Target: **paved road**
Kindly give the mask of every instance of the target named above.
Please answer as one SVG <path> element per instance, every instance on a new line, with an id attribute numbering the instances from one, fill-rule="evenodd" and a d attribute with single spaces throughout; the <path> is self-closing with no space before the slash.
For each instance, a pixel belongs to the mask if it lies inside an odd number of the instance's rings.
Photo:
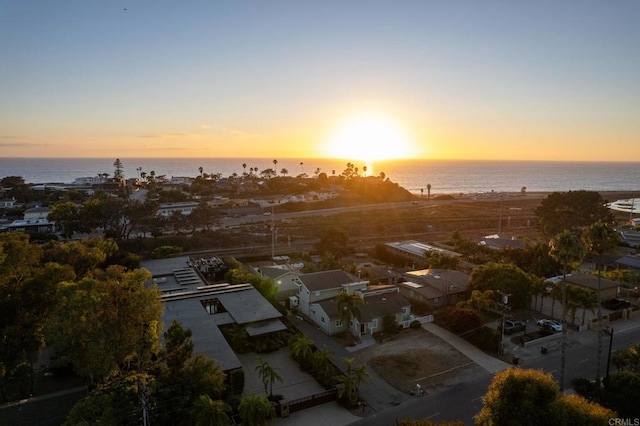
<path id="1" fill-rule="evenodd" d="M 435 421 L 460 420 L 468 424 L 474 424 L 473 418 L 482 407 L 482 399 L 494 375 L 488 372 L 470 378 L 466 381 L 450 387 L 441 388 L 422 397 L 414 397 L 396 407 L 391 407 L 351 424 L 353 425 L 386 426 L 403 417 L 420 419 L 427 418 Z M 566 384 L 565 388 L 570 392 L 571 379 L 581 377 L 594 378 L 596 373 L 597 334 L 590 332 L 572 333 L 570 340 L 571 344 L 567 351 L 565 376 Z M 524 368 L 541 369 L 552 374 L 558 380 L 561 354 L 559 350 L 544 355 L 540 353 L 538 346 L 527 353 L 519 353 Z M 640 342 L 640 319 L 615 322 L 612 324 L 614 331 L 612 351 L 628 348 L 631 344 Z M 609 339 L 606 335 L 603 341 L 602 363 L 601 372 L 605 375 L 607 355 L 609 348 Z M 610 372 L 615 372 L 612 364 Z"/>

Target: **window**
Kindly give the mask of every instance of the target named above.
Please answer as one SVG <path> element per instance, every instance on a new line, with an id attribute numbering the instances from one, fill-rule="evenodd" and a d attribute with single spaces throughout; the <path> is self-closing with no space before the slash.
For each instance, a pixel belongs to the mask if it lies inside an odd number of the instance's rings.
<path id="1" fill-rule="evenodd" d="M 409 309 L 408 307 L 403 307 L 405 308 L 402 308 L 403 313 L 406 314 L 408 313 Z"/>
<path id="2" fill-rule="evenodd" d="M 371 328 L 374 329 L 378 328 L 378 319 L 374 319 L 372 322 L 372 324 Z"/>
<path id="3" fill-rule="evenodd" d="M 337 320 L 335 325 L 337 326 L 335 327 L 341 327 L 343 324 L 341 320 Z"/>
<path id="4" fill-rule="evenodd" d="M 321 322 L 324 323 L 325 323 L 325 317 L 323 316 L 321 316 Z"/>

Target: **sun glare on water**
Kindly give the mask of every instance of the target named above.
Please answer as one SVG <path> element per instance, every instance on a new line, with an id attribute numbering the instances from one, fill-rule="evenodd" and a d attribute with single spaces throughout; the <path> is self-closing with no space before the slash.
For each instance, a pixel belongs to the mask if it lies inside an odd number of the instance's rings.
<path id="1" fill-rule="evenodd" d="M 326 146 L 326 155 L 335 158 L 350 159 L 366 161 L 374 161 L 409 158 L 414 155 L 414 150 L 411 142 L 401 127 L 391 119 L 377 114 L 364 114 L 347 119 L 332 132 Z"/>

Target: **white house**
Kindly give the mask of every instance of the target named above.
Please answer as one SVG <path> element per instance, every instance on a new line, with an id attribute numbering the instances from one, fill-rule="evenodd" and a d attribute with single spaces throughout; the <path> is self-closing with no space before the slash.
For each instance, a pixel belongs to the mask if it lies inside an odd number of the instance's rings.
<path id="1" fill-rule="evenodd" d="M 317 302 L 334 298 L 339 292 L 344 291 L 350 293 L 364 289 L 368 286 L 368 281 L 363 281 L 359 278 L 340 270 L 331 270 L 299 275 L 296 280 L 300 286 L 298 295 L 299 297 L 299 311 L 310 318 L 310 305 Z"/>
<path id="2" fill-rule="evenodd" d="M 196 202 L 177 202 L 175 203 L 165 203 L 161 204 L 156 214 L 163 217 L 169 217 L 175 213 L 179 213 L 184 215 L 188 215 L 192 213 L 200 204 Z"/>
<path id="3" fill-rule="evenodd" d="M 256 272 L 263 277 L 271 279 L 277 287 L 276 299 L 281 301 L 289 298 L 290 297 L 298 295 L 300 286 L 298 278 L 302 273 L 301 271 L 289 264 L 281 264 L 283 265 L 263 266 L 256 268 Z"/>
<path id="4" fill-rule="evenodd" d="M 358 305 L 359 317 L 352 317 L 348 325 L 346 324 L 337 304 L 337 298 L 310 304 L 310 318 L 316 324 L 328 335 L 334 335 L 347 330 L 352 334 L 357 337 L 367 334 L 371 335 L 375 333 L 384 331 L 384 317 L 392 317 L 396 325 L 403 328 L 408 328 L 411 321 L 411 306 L 409 301 L 400 294 L 398 286 L 389 286 L 385 285 L 362 290 L 357 292 L 363 299 L 363 303 Z"/>
<path id="5" fill-rule="evenodd" d="M 36 207 L 28 209 L 24 212 L 24 221 L 34 221 L 39 220 L 46 219 L 51 212 L 51 210 L 47 207 Z"/>

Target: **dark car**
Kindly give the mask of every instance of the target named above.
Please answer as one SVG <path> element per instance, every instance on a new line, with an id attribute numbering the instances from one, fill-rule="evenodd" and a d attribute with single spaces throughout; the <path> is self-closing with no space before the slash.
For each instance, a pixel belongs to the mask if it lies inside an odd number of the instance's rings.
<path id="1" fill-rule="evenodd" d="M 509 334 L 521 331 L 524 331 L 526 326 L 525 322 L 517 320 L 512 319 L 508 319 L 504 321 L 504 333 Z M 502 331 L 502 322 L 498 322 L 498 329 Z"/>
<path id="2" fill-rule="evenodd" d="M 631 303 L 625 299 L 615 298 L 602 303 L 602 306 L 608 309 L 613 310 L 617 310 L 626 309 L 631 307 Z"/>

